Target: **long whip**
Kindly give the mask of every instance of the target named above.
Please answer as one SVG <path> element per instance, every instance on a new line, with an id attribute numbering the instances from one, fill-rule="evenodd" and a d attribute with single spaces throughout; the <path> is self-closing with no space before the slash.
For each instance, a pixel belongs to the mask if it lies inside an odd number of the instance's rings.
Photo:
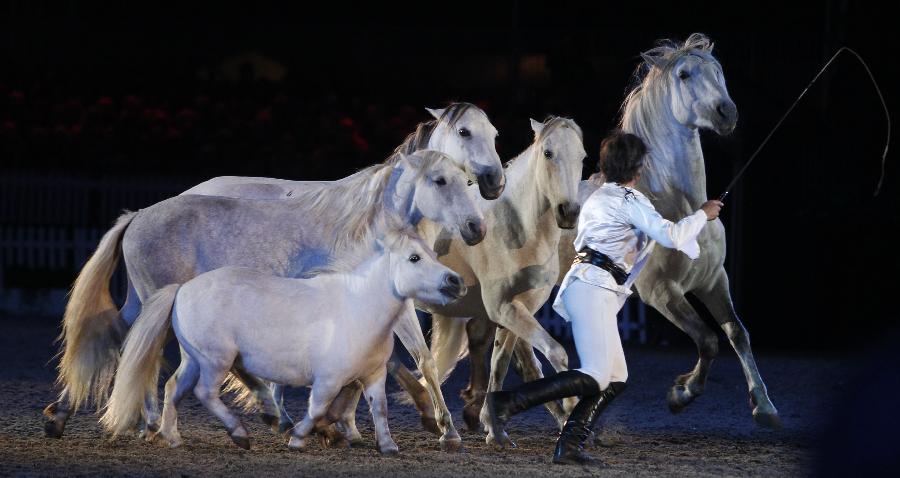
<path id="1" fill-rule="evenodd" d="M 841 47 L 828 61 L 797 98 L 780 119 L 732 180 L 718 199 L 723 201 L 779 127 L 780 127 L 785 120 L 812 86 L 841 53 L 848 52 L 858 59 L 868 74 L 883 106 L 886 117 L 887 131 L 886 142 L 882 156 L 881 167 L 881 174 L 874 195 L 878 197 L 884 180 L 886 158 L 889 148 L 891 133 L 891 122 L 890 115 L 887 104 L 877 83 L 869 67 L 859 54 L 853 50 L 847 47 Z"/>

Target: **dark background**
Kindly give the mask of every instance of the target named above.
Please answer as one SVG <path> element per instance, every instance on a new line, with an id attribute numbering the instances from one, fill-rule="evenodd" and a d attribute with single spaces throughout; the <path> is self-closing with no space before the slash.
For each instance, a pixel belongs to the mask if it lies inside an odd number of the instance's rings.
<path id="1" fill-rule="evenodd" d="M 556 114 L 573 117 L 585 130 L 586 175 L 593 171 L 600 138 L 617 123 L 617 112 L 641 52 L 663 37 L 682 40 L 697 30 L 710 35 L 741 117 L 734 135 L 723 138 L 704 133 L 709 195 L 716 196 L 826 60 L 842 44 L 856 49 L 869 61 L 893 112 L 897 104 L 896 19 L 875 3 L 836 1 L 805 3 L 668 2 L 668 6 L 639 2 L 440 2 L 308 5 L 252 2 L 82 2 L 0 1 L 0 165 L 6 186 L 38 180 L 62 185 L 82 181 L 153 186 L 149 194 L 110 204 L 91 194 L 70 214 L 58 213 L 54 202 L 33 213 L 46 195 L 39 190 L 0 194 L 0 228 L 46 226 L 107 228 L 122 207 L 143 207 L 211 176 L 230 174 L 332 180 L 383 159 L 418 122 L 429 118 L 424 109 L 456 100 L 478 103 L 499 130 L 498 149 L 503 159 L 511 158 L 532 140 L 527 118 Z M 728 201 L 723 219 L 729 231 L 729 266 L 736 302 L 757 348 L 853 350 L 887 335 L 900 319 L 889 298 L 897 292 L 899 264 L 893 233 L 898 229 L 898 183 L 895 153 L 889 156 L 883 194 L 873 198 L 885 136 L 884 113 L 862 67 L 847 56 L 827 72 L 773 138 Z M 0 261 L 5 286 L 29 289 L 67 286 L 74 278 L 78 264 L 50 269 L 13 265 Z M 674 327 L 655 321 L 663 336 L 681 337 Z"/>

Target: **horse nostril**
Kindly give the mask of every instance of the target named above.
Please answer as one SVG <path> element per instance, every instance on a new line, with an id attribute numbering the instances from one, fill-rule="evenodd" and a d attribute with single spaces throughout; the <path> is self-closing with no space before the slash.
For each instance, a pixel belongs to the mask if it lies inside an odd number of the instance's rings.
<path id="1" fill-rule="evenodd" d="M 560 217 L 565 217 L 566 215 L 566 213 L 565 206 L 561 204 L 557 206 L 557 210 L 558 214 Z"/>
<path id="2" fill-rule="evenodd" d="M 459 288 L 462 286 L 462 282 L 458 275 L 447 275 L 445 278 L 445 283 L 450 286 L 457 288 Z"/>
<path id="3" fill-rule="evenodd" d="M 718 105 L 716 111 L 717 109 L 718 114 L 723 118 L 727 118 L 727 115 L 722 104 L 720 104 L 721 105 Z"/>

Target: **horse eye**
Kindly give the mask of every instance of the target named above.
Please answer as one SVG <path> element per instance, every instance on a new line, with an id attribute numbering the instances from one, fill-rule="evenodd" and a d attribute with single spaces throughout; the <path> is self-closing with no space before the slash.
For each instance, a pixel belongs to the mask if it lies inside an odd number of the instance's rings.
<path id="1" fill-rule="evenodd" d="M 683 70 L 682 70 L 678 75 L 681 80 L 685 80 L 690 77 L 690 75 L 687 71 Z"/>
<path id="2" fill-rule="evenodd" d="M 420 258 L 417 254 L 413 254 L 409 257 L 409 261 L 413 263 L 419 262 Z"/>
<path id="3" fill-rule="evenodd" d="M 441 177 L 438 178 L 433 181 L 439 186 L 443 186 L 446 185 L 446 181 L 445 178 Z"/>
<path id="4" fill-rule="evenodd" d="M 471 135 L 470 131 L 466 128 L 461 128 L 458 130 L 458 134 L 462 137 L 467 137 L 471 136 Z"/>
<path id="5" fill-rule="evenodd" d="M 552 151 L 548 150 L 545 150 L 543 154 L 544 154 L 544 157 L 548 159 L 552 159 L 553 158 L 553 154 Z"/>
<path id="6" fill-rule="evenodd" d="M 470 179 L 468 180 L 467 181 L 467 186 L 470 186 L 474 184 L 474 181 Z"/>

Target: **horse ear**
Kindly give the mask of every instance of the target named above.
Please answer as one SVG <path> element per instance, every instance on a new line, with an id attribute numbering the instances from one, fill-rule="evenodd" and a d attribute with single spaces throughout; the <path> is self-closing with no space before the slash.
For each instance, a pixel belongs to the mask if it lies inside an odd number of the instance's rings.
<path id="1" fill-rule="evenodd" d="M 545 125 L 541 122 L 537 121 L 533 119 L 530 119 L 531 127 L 535 134 L 535 135 L 539 135 L 543 129 Z"/>
<path id="2" fill-rule="evenodd" d="M 441 117 L 444 113 L 446 109 L 435 109 L 427 108 L 428 107 L 424 108 L 436 119 L 440 119 Z"/>

